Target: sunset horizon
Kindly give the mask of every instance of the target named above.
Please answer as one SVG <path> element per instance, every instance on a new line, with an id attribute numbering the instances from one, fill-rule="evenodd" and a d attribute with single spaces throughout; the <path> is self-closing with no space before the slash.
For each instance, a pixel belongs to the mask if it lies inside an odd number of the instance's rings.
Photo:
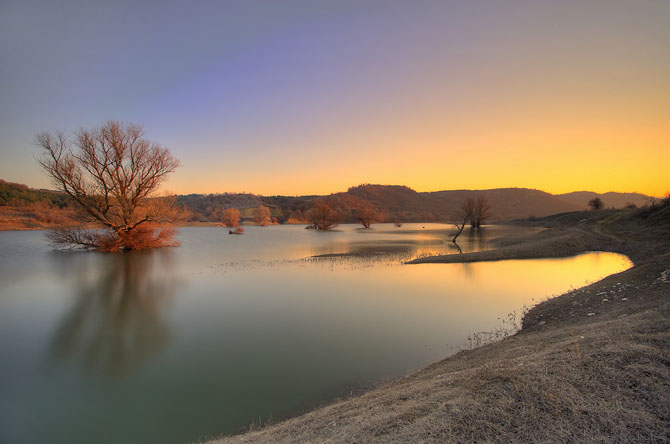
<path id="1" fill-rule="evenodd" d="M 558 443 L 656 443 L 670 441 L 670 167 L 670 0 L 0 0 L 0 444 L 65 443 L 339 444 Z"/>
<path id="2" fill-rule="evenodd" d="M 43 154 L 34 142 L 35 134 L 98 127 L 110 119 L 144 125 L 146 137 L 168 148 L 182 164 L 163 187 L 178 194 L 246 191 L 266 195 L 329 194 L 360 183 L 403 184 L 419 191 L 516 187 L 539 189 L 554 194 L 580 190 L 630 192 L 661 196 L 670 190 L 665 163 L 660 161 L 670 148 L 670 65 L 668 4 L 650 2 L 643 8 L 624 1 L 571 2 L 564 4 L 519 1 L 486 5 L 428 1 L 416 6 L 393 2 L 318 4 L 302 1 L 279 4 L 264 3 L 168 2 L 160 9 L 150 2 L 138 3 L 128 17 L 122 4 L 9 1 L 0 6 L 0 76 L 0 148 L 3 154 L 0 178 L 41 188 L 50 185 L 33 159 Z M 55 20 L 67 34 L 51 29 Z"/>

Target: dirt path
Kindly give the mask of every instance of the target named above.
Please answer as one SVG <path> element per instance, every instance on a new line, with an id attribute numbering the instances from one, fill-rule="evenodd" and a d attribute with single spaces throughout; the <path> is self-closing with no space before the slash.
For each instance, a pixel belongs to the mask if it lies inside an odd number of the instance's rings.
<path id="1" fill-rule="evenodd" d="M 572 291 L 538 305 L 525 315 L 521 332 L 501 341 L 457 354 L 430 366 L 413 375 L 390 383 L 359 396 L 339 401 L 296 418 L 259 430 L 220 439 L 222 443 L 254 442 L 263 443 L 431 443 L 458 442 L 557 443 L 670 442 L 670 263 L 670 232 L 664 218 L 661 225 L 644 220 L 592 221 L 579 227 L 574 220 L 565 221 L 548 219 L 536 223 L 553 227 L 527 238 L 499 239 L 499 249 L 478 253 L 420 259 L 412 263 L 514 259 L 564 256 L 591 250 L 617 251 L 629 255 L 635 263 L 634 267 L 589 286 Z"/>

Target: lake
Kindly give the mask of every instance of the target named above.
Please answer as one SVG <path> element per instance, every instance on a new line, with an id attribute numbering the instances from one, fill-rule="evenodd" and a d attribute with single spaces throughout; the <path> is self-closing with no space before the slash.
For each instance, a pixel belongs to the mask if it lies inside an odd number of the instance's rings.
<path id="1" fill-rule="evenodd" d="M 402 265 L 404 261 L 426 255 L 455 253 L 459 251 L 447 238 L 453 227 L 440 224 L 380 224 L 367 231 L 347 224 L 332 232 L 319 232 L 299 226 L 246 227 L 244 236 L 229 235 L 227 228 L 189 227 L 180 229 L 181 247 L 119 254 L 51 250 L 42 232 L 0 232 L 0 442 L 184 442 L 240 431 L 253 423 L 276 421 L 387 380 L 406 375 L 458 351 L 472 333 L 504 327 L 501 319 L 541 300 L 631 267 L 627 257 L 610 253 L 588 253 L 571 258 L 459 264 Z M 477 232 L 466 229 L 458 240 L 461 252 L 487 249 L 493 237 L 531 232 L 535 229 L 491 225 Z M 345 256 L 313 258 L 316 254 Z"/>

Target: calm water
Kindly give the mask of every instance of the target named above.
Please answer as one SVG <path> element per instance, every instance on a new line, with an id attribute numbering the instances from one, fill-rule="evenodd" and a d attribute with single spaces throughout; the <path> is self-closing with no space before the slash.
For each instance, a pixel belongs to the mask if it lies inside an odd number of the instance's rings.
<path id="1" fill-rule="evenodd" d="M 472 264 L 402 265 L 402 261 L 426 254 L 457 252 L 446 237 L 451 227 L 437 224 L 407 224 L 400 228 L 384 224 L 367 231 L 344 225 L 337 232 L 322 233 L 296 226 L 247 227 L 244 236 L 231 236 L 222 228 L 182 228 L 181 247 L 147 252 L 116 254 L 51 251 L 41 232 L 0 232 L 0 442 L 62 441 L 67 442 L 183 442 L 240 430 L 254 421 L 283 418 L 387 378 L 402 376 L 459 350 L 469 333 L 497 328 L 503 316 L 539 299 L 628 268 L 630 264 L 622 255 L 591 253 L 568 259 L 515 261 Z M 488 227 L 480 234 L 463 233 L 458 243 L 464 252 L 486 248 L 491 237 L 520 233 L 520 228 Z M 349 253 L 354 257 L 311 259 L 313 255 Z"/>

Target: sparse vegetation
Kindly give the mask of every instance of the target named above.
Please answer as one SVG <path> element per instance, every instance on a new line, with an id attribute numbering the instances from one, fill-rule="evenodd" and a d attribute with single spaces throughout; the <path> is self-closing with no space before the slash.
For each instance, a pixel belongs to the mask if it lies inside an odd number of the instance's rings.
<path id="1" fill-rule="evenodd" d="M 588 202 L 588 206 L 590 209 L 595 211 L 603 209 L 604 205 L 603 201 L 598 197 L 595 197 Z"/>

